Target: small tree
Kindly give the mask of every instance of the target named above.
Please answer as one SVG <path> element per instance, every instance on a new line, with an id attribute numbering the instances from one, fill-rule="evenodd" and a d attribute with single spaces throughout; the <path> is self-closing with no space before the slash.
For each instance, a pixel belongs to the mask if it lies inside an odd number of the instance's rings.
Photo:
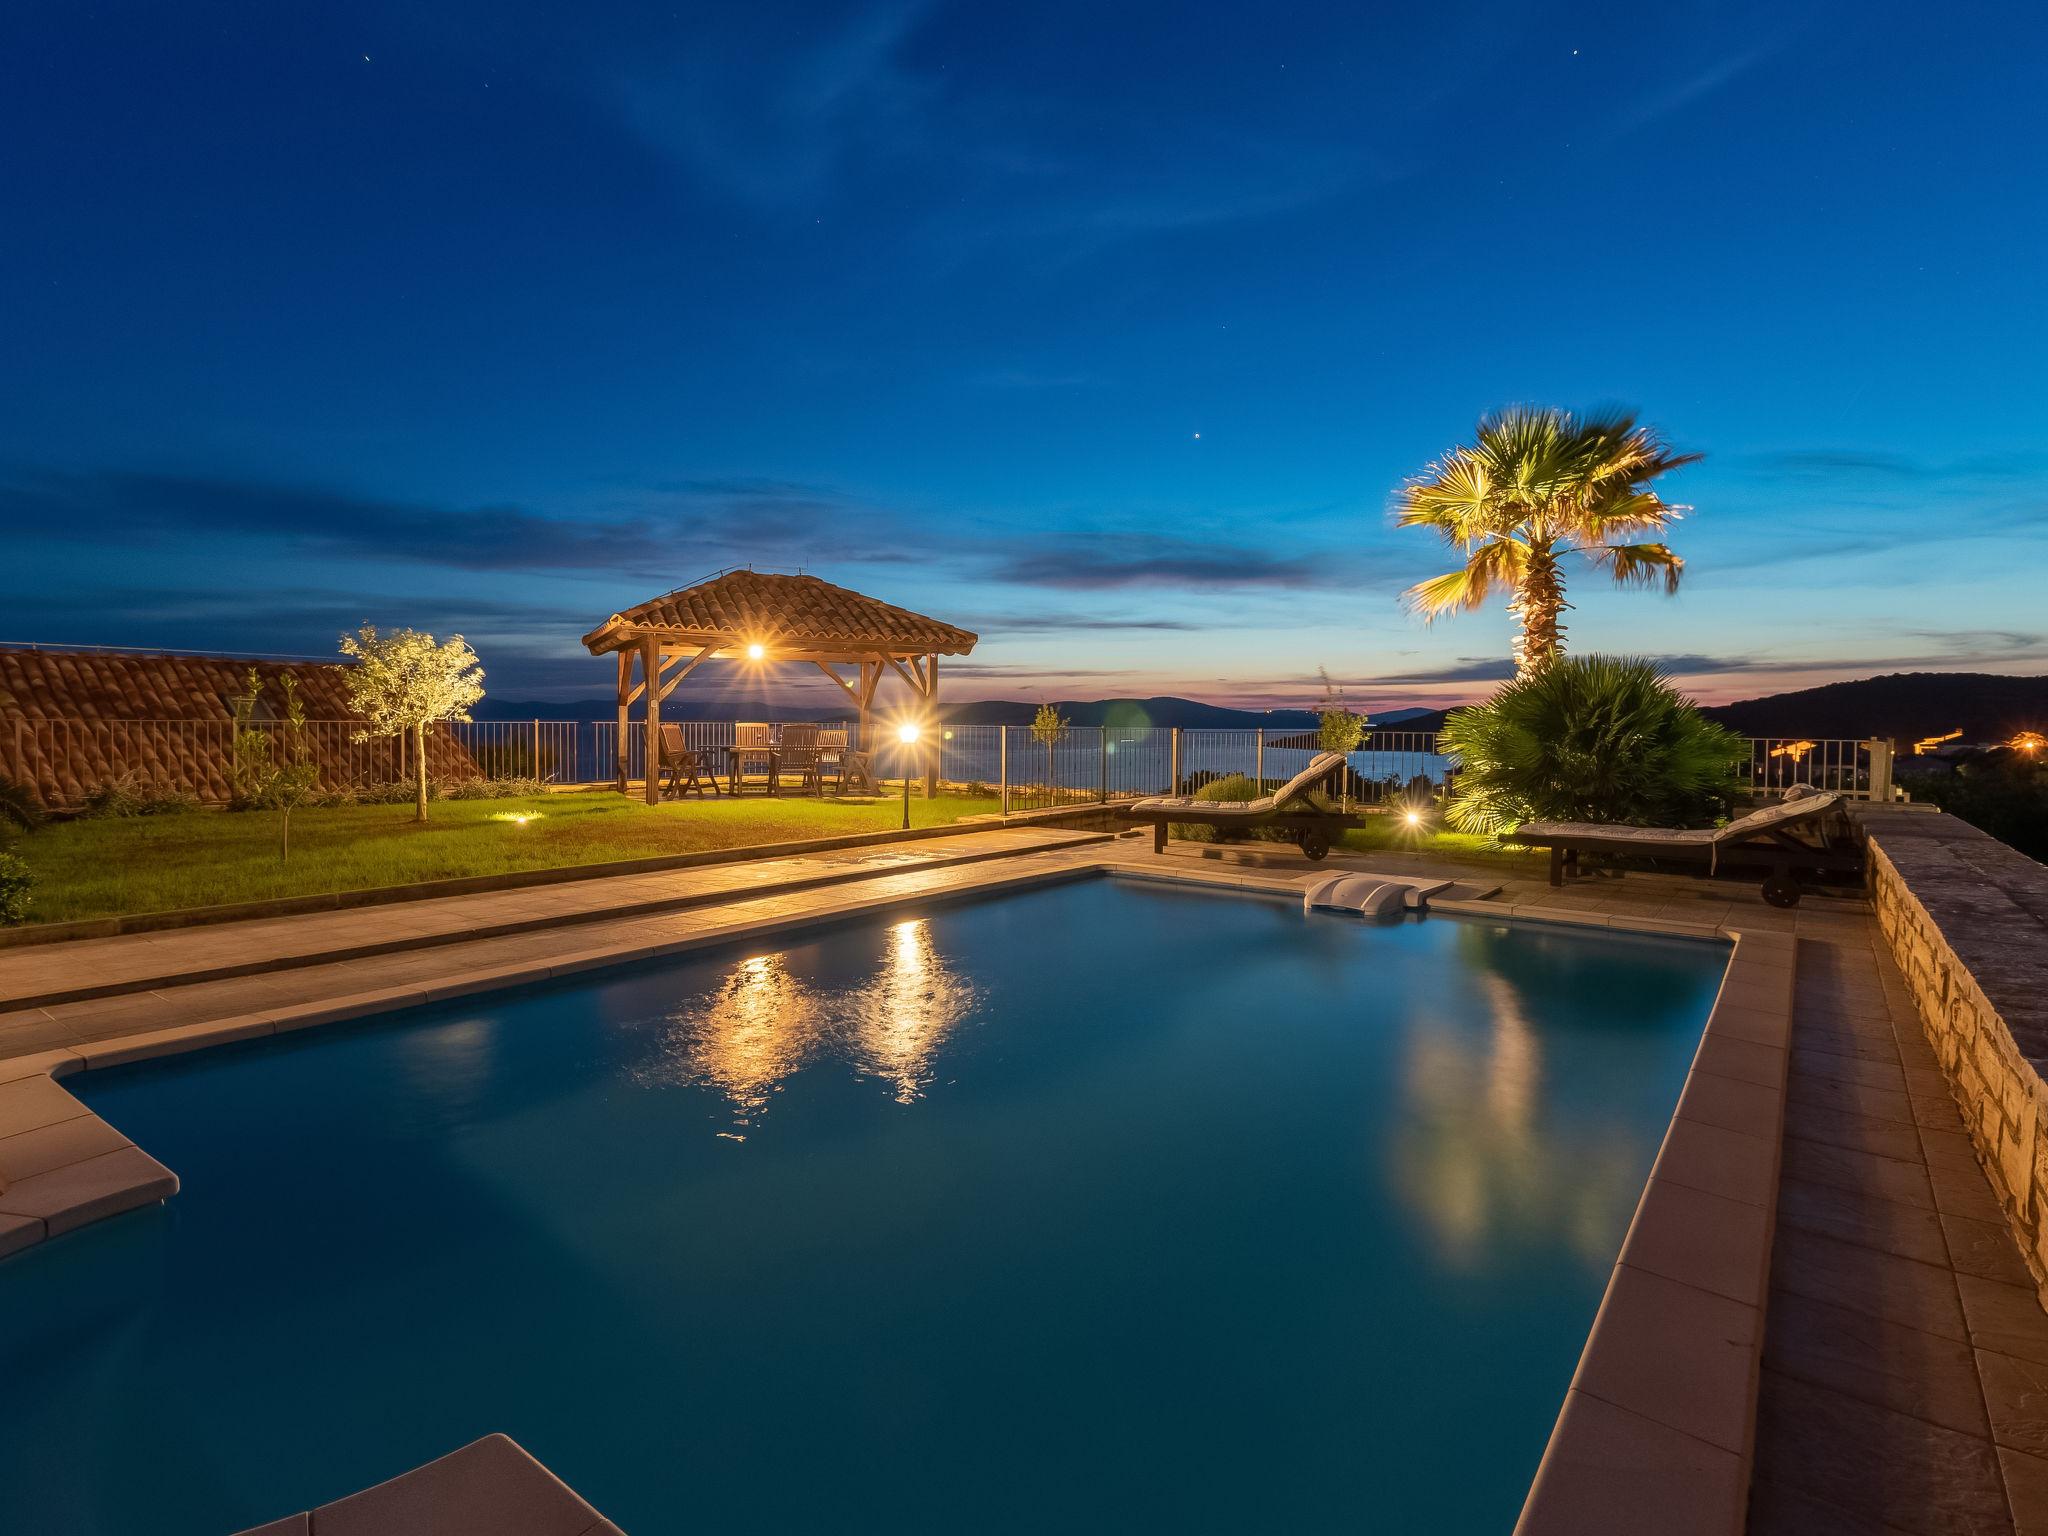
<path id="1" fill-rule="evenodd" d="M 1044 746 L 1047 763 L 1047 786 L 1049 792 L 1055 783 L 1054 762 L 1055 747 L 1068 735 L 1069 723 L 1052 703 L 1042 703 L 1039 707 L 1030 728 L 1032 736 Z"/>
<path id="2" fill-rule="evenodd" d="M 244 692 L 234 700 L 233 787 L 237 803 L 252 807 L 274 809 L 280 813 L 280 863 L 288 860 L 290 816 L 316 788 L 320 771 L 311 749 L 295 677 L 287 671 L 279 679 L 285 702 L 274 736 L 256 726 L 256 713 L 263 686 L 258 671 L 250 669 Z"/>
<path id="3" fill-rule="evenodd" d="M 1317 670 L 1323 686 L 1323 696 L 1318 708 L 1319 722 L 1319 744 L 1322 751 L 1349 754 L 1357 749 L 1364 736 L 1369 723 L 1366 717 L 1351 710 L 1343 691 L 1336 686 L 1325 668 L 1319 666 Z"/>
<path id="4" fill-rule="evenodd" d="M 359 663 L 347 676 L 352 705 L 367 723 L 356 737 L 410 736 L 416 763 L 416 822 L 427 821 L 428 779 L 426 744 L 428 727 L 444 721 L 469 721 L 469 707 L 483 697 L 482 670 L 476 654 L 459 634 L 440 644 L 430 635 L 407 628 L 381 636 L 374 625 L 364 624 L 357 635 L 341 637 L 341 650 Z"/>

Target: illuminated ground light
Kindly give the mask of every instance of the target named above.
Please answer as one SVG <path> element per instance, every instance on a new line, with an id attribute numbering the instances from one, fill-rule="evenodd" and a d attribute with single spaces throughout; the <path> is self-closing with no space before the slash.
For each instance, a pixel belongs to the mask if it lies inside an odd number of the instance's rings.
<path id="1" fill-rule="evenodd" d="M 1423 820 L 1421 813 L 1412 809 L 1404 813 L 1404 819 L 1407 825 L 1412 828 L 1417 828 L 1421 827 Z"/>
<path id="2" fill-rule="evenodd" d="M 532 812 L 500 812 L 493 813 L 490 819 L 499 822 L 520 826 L 524 826 L 531 822 L 542 818 L 544 813 Z"/>

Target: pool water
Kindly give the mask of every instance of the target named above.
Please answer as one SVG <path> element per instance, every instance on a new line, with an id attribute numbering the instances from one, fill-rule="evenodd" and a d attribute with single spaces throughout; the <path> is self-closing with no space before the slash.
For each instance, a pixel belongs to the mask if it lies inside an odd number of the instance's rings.
<path id="1" fill-rule="evenodd" d="M 337 1497 L 501 1429 L 634 1536 L 690 1531 L 1505 1531 L 1525 1494 L 1726 963 L 1721 946 L 1436 918 L 1383 927 L 1276 902 L 1100 879 L 781 937 L 777 949 L 724 950 L 71 1080 L 91 1106 L 182 1175 L 178 1197 L 0 1263 L 0 1481 L 13 1531 L 216 1536 Z"/>

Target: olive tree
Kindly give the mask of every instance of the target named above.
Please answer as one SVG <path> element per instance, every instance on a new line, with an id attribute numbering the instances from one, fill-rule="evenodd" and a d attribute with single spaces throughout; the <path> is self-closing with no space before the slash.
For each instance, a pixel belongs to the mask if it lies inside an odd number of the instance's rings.
<path id="1" fill-rule="evenodd" d="M 365 623 L 356 635 L 341 638 L 341 650 L 357 662 L 346 677 L 353 707 L 366 722 L 356 738 L 409 736 L 413 744 L 416 769 L 416 821 L 427 821 L 428 777 L 426 744 L 428 727 L 444 721 L 470 721 L 469 708 L 483 697 L 482 670 L 476 653 L 459 634 L 439 643 L 430 635 L 407 628 L 382 636 L 374 625 Z"/>

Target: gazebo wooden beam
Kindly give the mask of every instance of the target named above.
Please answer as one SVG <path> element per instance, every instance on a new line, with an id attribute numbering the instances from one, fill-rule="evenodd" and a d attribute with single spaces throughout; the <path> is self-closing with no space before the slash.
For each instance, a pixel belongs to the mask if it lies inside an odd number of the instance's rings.
<path id="1" fill-rule="evenodd" d="M 644 715 L 644 781 L 645 803 L 654 807 L 660 803 L 660 708 L 662 692 L 659 686 L 660 652 L 658 640 L 651 635 L 642 640 L 640 646 L 643 687 L 646 699 Z"/>
<path id="2" fill-rule="evenodd" d="M 680 683 L 685 678 L 701 663 L 712 656 L 716 649 L 715 644 L 708 644 L 701 649 L 669 679 L 660 686 L 658 693 L 659 700 L 665 701 Z M 679 661 L 682 653 L 678 652 L 674 654 Z"/>

